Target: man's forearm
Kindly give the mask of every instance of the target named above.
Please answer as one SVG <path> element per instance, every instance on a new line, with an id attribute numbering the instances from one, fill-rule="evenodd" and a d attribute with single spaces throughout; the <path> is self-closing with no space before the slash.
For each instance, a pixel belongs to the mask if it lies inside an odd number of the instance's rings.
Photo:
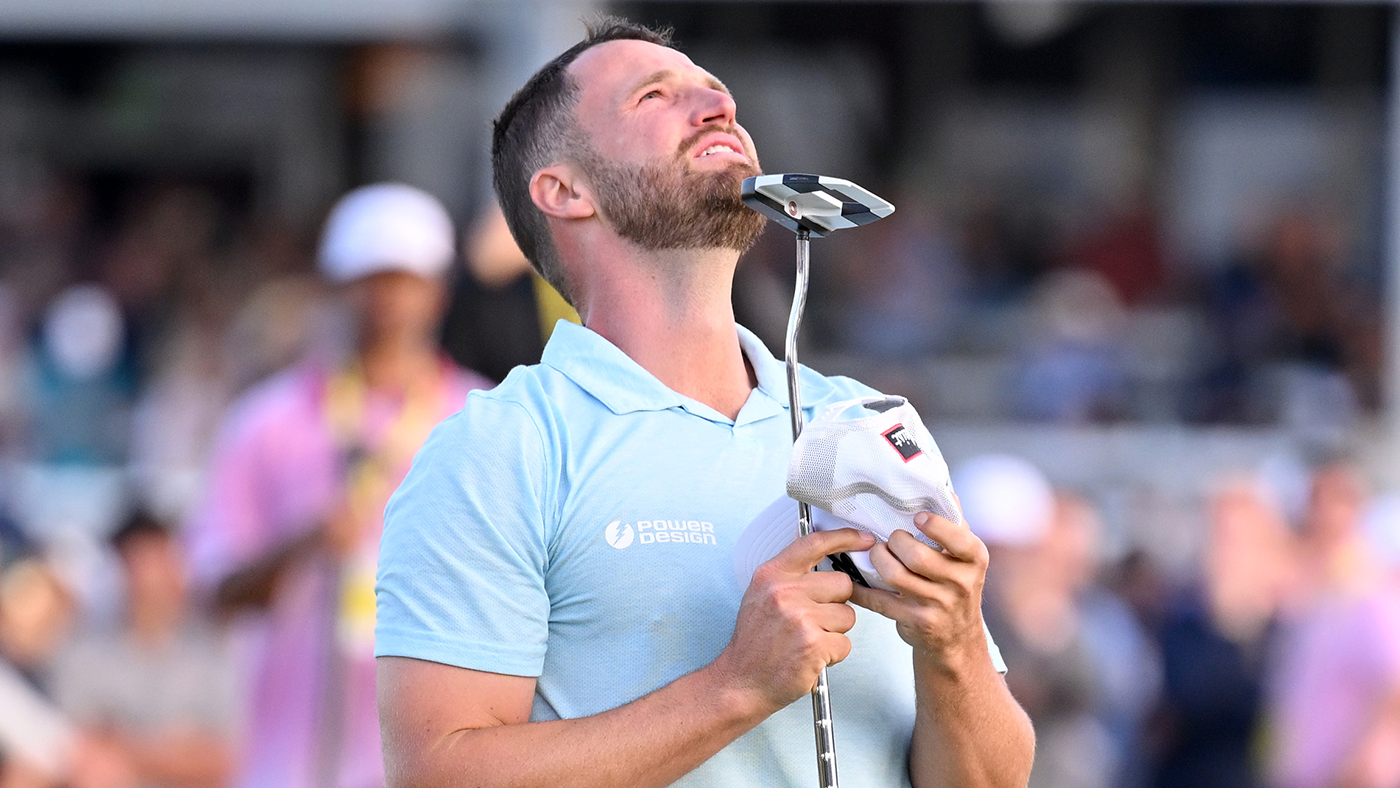
<path id="1" fill-rule="evenodd" d="M 653 788 L 672 784 L 772 713 L 726 676 L 723 669 L 713 664 L 623 706 L 592 716 L 577 719 L 511 724 L 456 731 L 433 743 L 398 741 L 395 736 L 411 737 L 403 725 L 387 717 L 394 711 L 383 709 L 389 788 L 485 788 L 508 785 L 517 788 Z M 394 757 L 399 748 L 418 752 L 418 757 Z"/>
<path id="2" fill-rule="evenodd" d="M 916 788 L 1019 788 L 1027 783 L 1034 755 L 1034 733 L 1030 722 L 985 653 L 956 667 L 915 663 L 917 714 L 910 755 L 911 784 Z"/>

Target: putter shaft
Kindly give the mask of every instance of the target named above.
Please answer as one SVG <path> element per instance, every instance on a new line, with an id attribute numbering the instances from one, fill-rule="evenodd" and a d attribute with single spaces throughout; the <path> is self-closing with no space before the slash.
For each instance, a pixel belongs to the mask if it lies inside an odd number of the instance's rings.
<path id="1" fill-rule="evenodd" d="M 788 323 L 785 347 L 785 361 L 790 404 L 790 415 L 794 442 L 803 430 L 803 416 L 798 374 L 797 338 L 806 301 L 808 282 L 810 232 L 804 228 L 797 231 L 797 268 L 795 290 Z M 839 788 L 833 722 L 828 687 L 827 669 L 822 668 L 811 696 L 812 700 L 819 783 L 820 788 Z M 799 502 L 798 535 L 805 536 L 811 533 L 811 513 L 808 503 Z"/>

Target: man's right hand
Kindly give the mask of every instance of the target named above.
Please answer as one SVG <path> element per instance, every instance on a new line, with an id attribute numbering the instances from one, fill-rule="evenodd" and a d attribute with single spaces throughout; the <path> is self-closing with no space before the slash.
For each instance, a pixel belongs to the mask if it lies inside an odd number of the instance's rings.
<path id="1" fill-rule="evenodd" d="M 790 704 L 813 690 L 821 669 L 846 659 L 852 646 L 846 634 L 856 623 L 856 613 L 848 603 L 854 583 L 842 572 L 813 572 L 824 557 L 835 553 L 868 550 L 877 540 L 867 532 L 846 528 L 802 536 L 756 570 L 741 603 L 733 638 L 711 667 L 753 694 L 769 714 Z"/>

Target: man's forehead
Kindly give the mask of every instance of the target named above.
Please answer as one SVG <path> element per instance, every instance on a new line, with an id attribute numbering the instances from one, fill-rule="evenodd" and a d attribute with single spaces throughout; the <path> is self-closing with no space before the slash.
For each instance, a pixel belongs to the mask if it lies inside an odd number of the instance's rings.
<path id="1" fill-rule="evenodd" d="M 674 49 L 639 40 L 626 39 L 606 42 L 586 50 L 568 67 L 568 71 L 583 91 L 591 93 L 595 89 L 605 93 L 630 90 L 651 75 L 667 71 L 680 72 L 697 72 L 709 75 L 697 66 L 684 54 Z"/>

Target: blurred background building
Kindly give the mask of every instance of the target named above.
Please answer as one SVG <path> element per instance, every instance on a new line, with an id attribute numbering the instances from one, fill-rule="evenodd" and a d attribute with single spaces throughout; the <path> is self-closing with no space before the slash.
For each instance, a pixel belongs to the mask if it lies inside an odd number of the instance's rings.
<path id="1" fill-rule="evenodd" d="M 1064 728 L 1116 764 L 1108 777 L 1068 776 L 1069 784 L 1246 785 L 1200 764 L 1235 758 L 1254 778 L 1292 787 L 1315 784 L 1269 772 L 1261 736 L 1274 661 L 1306 671 L 1307 655 L 1271 645 L 1336 579 L 1293 554 L 1309 543 L 1360 577 L 1387 577 L 1384 560 L 1364 572 L 1344 556 L 1379 551 L 1359 535 L 1375 495 L 1400 488 L 1400 19 L 1392 4 L 1327 2 L 586 2 L 582 0 L 244 0 L 13 0 L 0 4 L 0 566 L 42 558 L 79 620 L 119 621 L 122 568 L 104 540 L 136 509 L 178 528 L 202 493 L 207 452 L 225 408 L 253 382 L 336 339 L 339 313 L 313 275 L 314 242 L 329 205 L 348 188 L 380 179 L 410 183 L 441 197 L 466 235 L 442 339 L 448 354 L 494 379 L 537 358 L 549 317 L 520 267 L 500 266 L 486 152 L 492 116 L 529 73 L 580 37 L 579 17 L 600 10 L 674 27 L 681 48 L 729 85 L 769 172 L 812 171 L 849 178 L 896 202 L 894 219 L 813 245 L 814 284 L 804 360 L 824 372 L 850 374 L 914 401 L 954 469 L 981 455 L 1011 455 L 1036 465 L 1057 493 L 1064 529 L 1094 535 L 1085 555 L 1008 558 L 1085 606 L 1074 640 L 1108 682 L 1091 692 L 1066 673 L 1068 722 L 1098 719 L 1099 728 Z M 771 231 L 745 259 L 734 298 L 740 318 L 780 352 L 793 272 L 788 237 Z M 1220 723 L 1235 752 L 1207 752 L 1191 725 Z M 1037 658 L 1054 662 L 1057 634 L 1014 633 Z M 1237 677 L 1228 698 L 1195 682 L 1205 674 Z M 1092 564 L 1056 575 L 1045 561 Z M 1278 559 L 1262 570 L 1249 564 L 1259 550 Z M 1048 715 L 1061 706 L 1024 688 Z"/>

